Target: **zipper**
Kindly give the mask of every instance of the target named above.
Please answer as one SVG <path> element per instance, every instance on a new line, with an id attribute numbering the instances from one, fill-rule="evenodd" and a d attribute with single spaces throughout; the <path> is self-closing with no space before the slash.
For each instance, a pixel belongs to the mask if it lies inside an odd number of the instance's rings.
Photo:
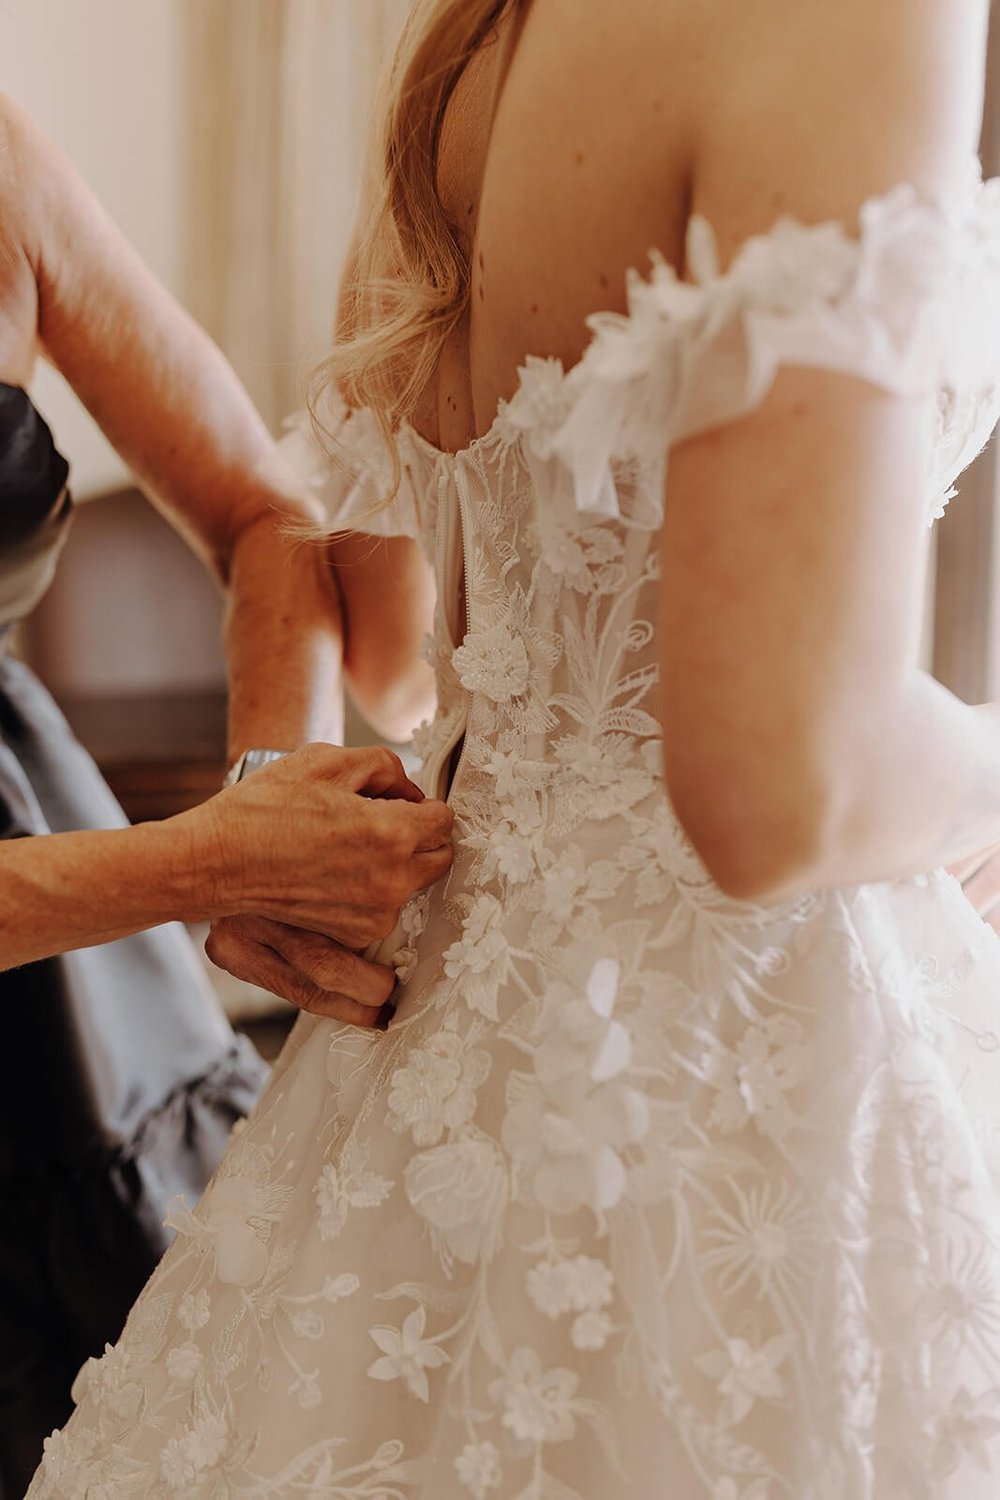
<path id="1" fill-rule="evenodd" d="M 449 639 L 453 647 L 462 644 L 456 637 L 459 612 L 455 603 L 459 581 L 464 604 L 465 636 L 471 627 L 470 585 L 471 567 L 466 520 L 466 508 L 458 475 L 458 466 L 453 463 L 451 476 L 446 469 L 439 475 L 438 542 L 437 549 L 438 575 L 447 594 L 445 618 Z M 459 720 L 455 730 L 425 769 L 423 779 L 427 795 L 445 801 L 450 788 L 456 781 L 465 756 L 468 715 L 467 711 Z M 365 955 L 370 961 L 390 965 L 393 957 L 403 945 L 403 928 L 400 920 L 389 936 L 371 947 Z M 441 506 L 448 498 L 449 480 L 454 482 L 455 506 L 448 504 L 446 524 L 441 526 Z M 449 782 L 447 775 L 449 762 L 460 739 L 462 747 Z M 456 575 L 456 566 L 461 559 L 462 568 L 461 580 Z"/>
<path id="2" fill-rule="evenodd" d="M 439 480 L 439 506 L 445 500 L 450 479 L 454 485 L 455 505 L 448 506 L 446 527 L 439 527 L 439 576 L 448 592 L 446 622 L 449 639 L 453 647 L 460 645 L 471 628 L 471 610 L 469 597 L 471 566 L 468 540 L 467 511 L 459 478 L 459 468 L 456 464 L 451 475 L 444 471 Z M 450 781 L 454 785 L 465 754 L 464 736 L 468 725 L 468 713 L 437 754 L 424 779 L 427 795 L 445 801 L 450 787 L 446 785 L 448 764 L 459 741 L 464 741 Z M 460 583 L 464 606 L 465 629 L 460 639 L 457 632 L 458 618 L 457 597 Z M 456 572 L 460 554 L 462 569 L 461 576 Z"/>

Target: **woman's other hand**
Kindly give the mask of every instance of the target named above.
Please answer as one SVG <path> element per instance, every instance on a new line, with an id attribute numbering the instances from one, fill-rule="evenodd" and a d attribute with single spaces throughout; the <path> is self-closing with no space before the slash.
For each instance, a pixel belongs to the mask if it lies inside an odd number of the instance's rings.
<path id="1" fill-rule="evenodd" d="M 311 1013 L 374 1030 L 395 985 L 394 970 L 368 961 L 337 942 L 322 935 L 257 916 L 235 916 L 214 923 L 206 943 L 206 953 L 213 963 L 238 979 L 258 986 Z"/>

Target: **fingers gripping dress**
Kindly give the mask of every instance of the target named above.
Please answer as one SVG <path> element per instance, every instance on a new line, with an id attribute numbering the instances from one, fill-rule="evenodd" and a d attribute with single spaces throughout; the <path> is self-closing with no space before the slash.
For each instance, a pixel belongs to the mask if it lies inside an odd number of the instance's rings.
<path id="1" fill-rule="evenodd" d="M 858 235 L 783 220 L 719 274 L 710 227 L 691 222 L 686 284 L 663 263 L 629 282 L 628 315 L 598 315 L 578 366 L 530 358 L 489 433 L 454 458 L 403 432 L 404 487 L 390 515 L 365 517 L 388 469 L 370 413 L 336 416 L 352 469 L 317 473 L 334 524 L 419 534 L 438 570 L 440 604 L 431 647 L 441 706 L 419 738 L 428 790 L 463 742 L 450 790 L 458 851 L 450 878 L 408 908 L 398 949 L 399 1010 L 387 1034 L 373 1037 L 311 1016 L 300 1019 L 259 1108 L 239 1133 L 198 1210 L 174 1209 L 178 1239 L 135 1307 L 120 1344 L 79 1374 L 75 1417 L 51 1441 L 30 1497 L 332 1497 L 359 1500 L 996 1500 L 1000 1479 L 1000 945 L 947 874 L 808 895 L 766 908 L 722 895 L 675 821 L 663 783 L 654 631 L 658 534 L 671 445 L 754 410 L 783 364 L 833 369 L 927 400 L 928 484 L 912 502 L 930 521 L 957 474 L 988 439 L 999 409 L 1000 185 L 975 183 L 960 199 L 930 207 L 905 187 L 865 206 Z M 305 429 L 289 436 L 289 456 L 309 457 Z M 464 568 L 469 617 L 457 618 Z"/>

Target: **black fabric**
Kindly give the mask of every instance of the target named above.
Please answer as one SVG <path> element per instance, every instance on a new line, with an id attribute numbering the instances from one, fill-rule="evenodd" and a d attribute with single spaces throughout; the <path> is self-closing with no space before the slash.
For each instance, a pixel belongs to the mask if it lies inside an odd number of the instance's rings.
<path id="1" fill-rule="evenodd" d="M 223 1152 L 230 1128 L 254 1103 L 268 1072 L 249 1042 L 237 1040 L 219 1010 L 199 960 L 183 928 L 167 926 L 120 941 L 67 954 L 0 974 L 0 1404 L 0 1500 L 20 1500 L 37 1464 L 44 1436 L 69 1415 L 69 1386 L 82 1361 L 116 1339 L 128 1311 L 166 1245 L 163 1216 L 173 1196 L 196 1200 Z M 0 839 L 124 825 L 125 818 L 108 787 L 46 690 L 23 664 L 6 655 L 0 630 Z M 32 541 L 31 526 L 61 530 L 67 471 L 25 393 L 0 385 L 0 575 Z"/>
<path id="2" fill-rule="evenodd" d="M 162 1226 L 162 1214 L 172 1198 L 181 1193 L 193 1203 L 223 1152 L 231 1126 L 254 1105 L 264 1071 L 250 1043 L 239 1038 L 204 1079 L 188 1081 L 161 1109 L 149 1116 L 135 1140 L 115 1153 L 95 1153 L 72 1168 L 29 1159 L 26 1170 L 0 1178 L 0 1490 L 7 1500 L 22 1496 L 40 1459 L 43 1437 L 66 1421 L 71 1409 L 70 1386 L 83 1361 L 116 1340 L 130 1308 L 172 1236 Z"/>
<path id="3" fill-rule="evenodd" d="M 0 382 L 0 557 L 35 534 L 39 529 L 61 519 L 70 506 L 67 490 L 68 464 L 56 448 L 50 430 L 22 389 Z"/>

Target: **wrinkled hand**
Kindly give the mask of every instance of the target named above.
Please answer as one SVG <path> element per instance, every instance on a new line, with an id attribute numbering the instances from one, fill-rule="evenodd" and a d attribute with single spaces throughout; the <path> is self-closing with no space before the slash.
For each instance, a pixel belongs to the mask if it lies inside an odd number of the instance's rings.
<path id="1" fill-rule="evenodd" d="M 209 918 L 249 914 L 329 938 L 346 949 L 359 950 L 388 935 L 395 927 L 401 907 L 417 892 L 433 884 L 450 869 L 453 816 L 445 804 L 426 798 L 407 777 L 397 756 L 379 746 L 356 750 L 316 744 L 304 748 L 261 770 L 182 816 L 192 834 L 192 854 L 211 889 L 205 906 Z"/>
<path id="2" fill-rule="evenodd" d="M 215 922 L 206 942 L 206 953 L 213 963 L 238 978 L 267 990 L 305 1011 L 370 1029 L 378 1026 L 380 1014 L 396 983 L 392 969 L 371 963 L 327 937 L 256 916 L 234 916 Z"/>
<path id="3" fill-rule="evenodd" d="M 985 921 L 1000 934 L 1000 847 L 996 847 L 950 867 L 950 871 L 962 884 L 965 894 Z"/>

